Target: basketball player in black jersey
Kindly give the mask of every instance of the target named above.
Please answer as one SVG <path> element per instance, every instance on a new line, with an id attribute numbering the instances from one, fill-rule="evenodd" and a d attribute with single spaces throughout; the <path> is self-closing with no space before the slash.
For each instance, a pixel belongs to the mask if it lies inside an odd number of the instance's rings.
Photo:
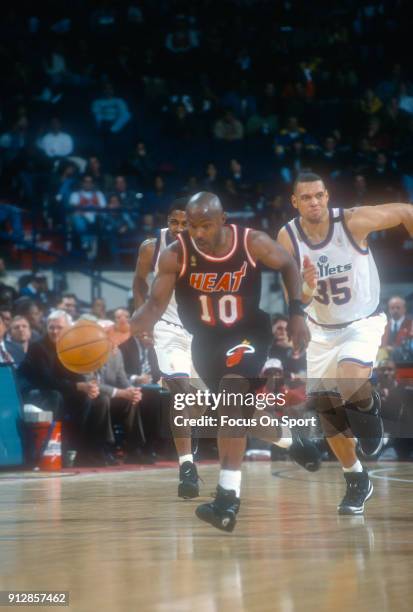
<path id="1" fill-rule="evenodd" d="M 188 331 L 193 334 L 192 355 L 195 367 L 200 376 L 212 391 L 223 390 L 234 392 L 250 391 L 249 380 L 257 378 L 267 355 L 271 332 L 268 316 L 259 310 L 260 290 L 260 273 L 258 263 L 281 272 L 289 300 L 289 333 L 295 349 L 302 350 L 308 345 L 309 337 L 301 306 L 301 281 L 295 261 L 287 252 L 264 233 L 235 226 L 225 225 L 225 217 L 218 196 L 202 191 L 191 198 L 186 208 L 188 228 L 160 256 L 158 274 L 154 281 L 149 299 L 132 317 L 132 332 L 138 335 L 148 333 L 162 314 L 174 290 L 180 318 Z M 218 528 L 227 531 L 233 531 L 240 503 L 241 465 L 246 445 L 245 429 L 240 428 L 235 435 L 218 433 L 218 445 L 221 468 L 216 497 L 213 502 L 200 505 L 196 512 L 198 517 Z"/>

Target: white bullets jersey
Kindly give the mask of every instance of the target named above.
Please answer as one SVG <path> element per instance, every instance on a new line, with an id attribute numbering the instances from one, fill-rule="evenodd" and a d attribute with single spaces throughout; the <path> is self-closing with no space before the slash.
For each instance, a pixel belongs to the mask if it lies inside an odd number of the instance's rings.
<path id="1" fill-rule="evenodd" d="M 312 300 L 305 308 L 310 320 L 324 326 L 344 324 L 370 316 L 376 311 L 379 304 L 380 292 L 380 283 L 377 268 L 372 254 L 368 248 L 364 249 L 358 246 L 347 227 L 344 218 L 344 213 L 342 209 L 330 209 L 330 224 L 328 233 L 325 239 L 319 244 L 310 243 L 301 226 L 298 218 L 293 219 L 285 226 L 293 245 L 297 262 L 301 271 L 303 270 L 303 259 L 306 254 L 319 272 L 316 292 Z"/>
<path id="2" fill-rule="evenodd" d="M 156 242 L 156 245 L 154 255 L 153 267 L 155 276 L 158 272 L 158 266 L 159 258 L 164 249 L 174 240 L 167 241 L 168 232 L 168 228 L 162 228 L 160 231 L 160 235 Z M 183 327 L 177 311 L 177 306 L 175 298 L 175 292 L 173 292 L 172 296 L 166 309 L 162 316 L 163 320 Z"/>

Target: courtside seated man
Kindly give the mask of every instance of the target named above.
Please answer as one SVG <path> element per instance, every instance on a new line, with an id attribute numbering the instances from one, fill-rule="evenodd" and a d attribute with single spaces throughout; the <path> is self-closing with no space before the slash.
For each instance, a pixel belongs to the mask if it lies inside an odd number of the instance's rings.
<path id="1" fill-rule="evenodd" d="M 158 274 L 154 281 L 148 301 L 132 316 L 132 331 L 136 334 L 148 334 L 164 312 L 174 290 L 180 318 L 184 326 L 192 335 L 192 359 L 197 372 L 210 390 L 245 391 L 250 389 L 249 381 L 257 377 L 267 357 L 268 346 L 271 340 L 271 329 L 268 315 L 259 309 L 260 291 L 260 273 L 257 262 L 281 272 L 289 300 L 289 332 L 295 348 L 300 350 L 308 344 L 309 336 L 301 305 L 301 279 L 294 258 L 264 233 L 224 223 L 226 219 L 218 196 L 202 191 L 191 198 L 186 208 L 188 229 L 177 236 L 178 240 L 165 249 L 160 258 Z M 246 444 L 246 431 L 240 427 L 234 436 L 218 431 L 218 446 L 221 468 L 215 501 L 197 507 L 197 517 L 220 529 L 233 531 L 240 504 L 241 466 Z M 279 441 L 279 432 L 273 430 L 274 442 Z M 237 414 L 238 406 L 230 406 L 233 415 Z M 305 451 L 311 452 L 313 448 L 310 442 Z"/>
<path id="2" fill-rule="evenodd" d="M 307 352 L 308 391 L 315 394 L 318 412 L 327 441 L 342 466 L 347 486 L 346 494 L 338 507 L 339 514 L 361 514 L 364 510 L 364 502 L 372 495 L 373 487 L 367 472 L 362 466 L 356 455 L 356 442 L 354 438 L 358 438 L 364 455 L 375 455 L 382 447 L 383 427 L 379 411 L 381 398 L 372 390 L 369 380 L 386 323 L 386 317 L 379 309 L 380 283 L 376 265 L 367 243 L 367 237 L 371 232 L 384 230 L 403 224 L 409 233 L 413 236 L 413 205 L 397 203 L 362 207 L 346 210 L 328 208 L 329 194 L 321 177 L 312 173 L 301 173 L 294 183 L 292 203 L 300 215 L 280 229 L 278 241 L 295 258 L 303 274 L 302 298 L 308 318 L 311 337 Z"/>

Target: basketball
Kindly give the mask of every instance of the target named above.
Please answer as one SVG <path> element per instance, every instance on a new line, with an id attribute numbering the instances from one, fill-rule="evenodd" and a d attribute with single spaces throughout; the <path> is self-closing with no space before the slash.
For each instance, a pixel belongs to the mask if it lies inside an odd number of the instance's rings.
<path id="1" fill-rule="evenodd" d="M 69 370 L 76 373 L 87 374 L 95 371 L 102 367 L 107 360 L 109 356 L 112 346 L 104 329 L 96 323 L 86 320 L 81 320 L 65 331 L 58 340 L 56 346 L 59 359 L 64 366 Z"/>

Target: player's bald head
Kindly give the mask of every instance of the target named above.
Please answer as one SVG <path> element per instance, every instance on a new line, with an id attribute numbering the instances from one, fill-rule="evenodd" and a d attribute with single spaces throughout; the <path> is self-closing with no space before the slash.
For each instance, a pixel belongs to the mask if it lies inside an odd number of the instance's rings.
<path id="1" fill-rule="evenodd" d="M 187 204 L 186 209 L 188 214 L 193 216 L 194 215 L 209 218 L 223 215 L 223 210 L 222 205 L 218 196 L 210 192 L 199 192 L 191 197 Z"/>

